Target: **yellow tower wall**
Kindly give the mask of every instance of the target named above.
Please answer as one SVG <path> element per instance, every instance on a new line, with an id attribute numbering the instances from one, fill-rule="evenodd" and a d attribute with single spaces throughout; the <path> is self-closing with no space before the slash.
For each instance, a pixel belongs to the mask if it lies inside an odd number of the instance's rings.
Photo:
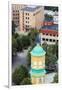
<path id="1" fill-rule="evenodd" d="M 41 56 L 31 56 L 31 62 L 32 68 L 41 69 L 45 68 L 45 56 L 39 57 Z"/>

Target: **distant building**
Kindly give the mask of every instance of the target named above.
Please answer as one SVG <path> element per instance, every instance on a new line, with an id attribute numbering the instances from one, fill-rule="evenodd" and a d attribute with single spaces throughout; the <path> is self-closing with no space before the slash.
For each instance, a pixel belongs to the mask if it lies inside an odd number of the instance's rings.
<path id="1" fill-rule="evenodd" d="M 17 26 L 19 25 L 19 11 L 20 9 L 25 7 L 27 5 L 19 4 L 12 4 L 12 19 Z"/>
<path id="2" fill-rule="evenodd" d="M 55 44 L 58 40 L 58 25 L 53 25 L 49 26 L 44 26 L 40 31 L 40 33 L 42 38 L 41 42 L 43 43 L 46 42 L 48 44 Z"/>
<path id="3" fill-rule="evenodd" d="M 53 16 L 53 22 L 54 24 L 58 24 L 58 11 L 54 11 L 48 10 L 44 10 L 44 16 L 45 14 Z"/>
<path id="4" fill-rule="evenodd" d="M 44 14 L 44 7 L 38 6 L 28 6 L 20 10 L 20 20 L 19 18 L 20 22 L 20 25 L 19 23 L 20 27 L 20 31 L 23 31 L 21 32 L 25 31 L 29 31 L 30 28 L 34 28 L 38 29 L 42 28 L 40 27 L 43 26 Z"/>
<path id="5" fill-rule="evenodd" d="M 54 15 L 54 11 L 50 10 L 44 10 L 44 14 L 52 15 L 53 16 Z"/>
<path id="6" fill-rule="evenodd" d="M 58 24 L 58 12 L 55 12 L 53 16 L 53 18 L 54 24 Z"/>

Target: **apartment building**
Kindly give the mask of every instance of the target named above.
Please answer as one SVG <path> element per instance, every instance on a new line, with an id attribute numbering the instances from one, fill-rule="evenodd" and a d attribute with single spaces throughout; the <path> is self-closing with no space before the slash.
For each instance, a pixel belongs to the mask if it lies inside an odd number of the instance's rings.
<path id="1" fill-rule="evenodd" d="M 12 19 L 17 26 L 19 25 L 19 11 L 20 9 L 25 7 L 27 5 L 19 4 L 12 4 Z"/>
<path id="2" fill-rule="evenodd" d="M 19 18 L 20 21 L 19 26 L 20 24 L 20 31 L 25 32 L 30 30 L 30 28 L 35 28 L 39 30 L 41 27 L 42 25 L 43 27 L 44 14 L 44 7 L 38 6 L 28 6 L 20 10 L 20 18 L 19 16 L 20 20 Z"/>
<path id="3" fill-rule="evenodd" d="M 41 29 L 43 30 L 40 30 L 41 38 L 41 43 L 47 42 L 45 43 L 50 44 L 55 44 L 58 40 L 58 25 L 56 24 L 49 26 L 45 26 Z"/>

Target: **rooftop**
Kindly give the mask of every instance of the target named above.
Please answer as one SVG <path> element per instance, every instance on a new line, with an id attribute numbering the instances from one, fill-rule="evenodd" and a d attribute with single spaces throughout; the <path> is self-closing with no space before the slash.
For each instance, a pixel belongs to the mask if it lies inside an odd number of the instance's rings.
<path id="1" fill-rule="evenodd" d="M 31 75 L 36 77 L 40 77 L 44 75 L 45 75 L 46 71 L 45 69 L 41 69 L 37 70 L 35 69 L 31 69 L 30 74 L 31 72 Z"/>
<path id="2" fill-rule="evenodd" d="M 40 33 L 49 34 L 58 35 L 58 31 L 54 30 L 41 30 Z"/>
<path id="3" fill-rule="evenodd" d="M 29 5 L 31 6 L 28 6 L 20 10 L 27 11 L 28 11 L 32 12 L 41 7 L 39 6 L 33 5 Z"/>
<path id="4" fill-rule="evenodd" d="M 46 53 L 43 49 L 39 44 L 37 44 L 30 53 L 31 53 L 32 56 L 44 56 Z"/>
<path id="5" fill-rule="evenodd" d="M 44 26 L 43 25 L 42 30 L 56 30 L 57 32 L 58 28 L 58 24 L 53 24 L 55 25 L 48 26 Z"/>

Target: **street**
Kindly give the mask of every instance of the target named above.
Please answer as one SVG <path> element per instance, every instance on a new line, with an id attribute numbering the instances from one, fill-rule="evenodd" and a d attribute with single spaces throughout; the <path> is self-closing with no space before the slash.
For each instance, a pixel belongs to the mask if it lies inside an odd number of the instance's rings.
<path id="1" fill-rule="evenodd" d="M 27 64 L 27 54 L 28 50 L 24 50 L 24 51 L 19 53 L 18 51 L 17 56 L 13 57 L 13 61 L 12 68 L 12 72 L 15 72 L 13 71 L 21 65 L 26 66 Z"/>

